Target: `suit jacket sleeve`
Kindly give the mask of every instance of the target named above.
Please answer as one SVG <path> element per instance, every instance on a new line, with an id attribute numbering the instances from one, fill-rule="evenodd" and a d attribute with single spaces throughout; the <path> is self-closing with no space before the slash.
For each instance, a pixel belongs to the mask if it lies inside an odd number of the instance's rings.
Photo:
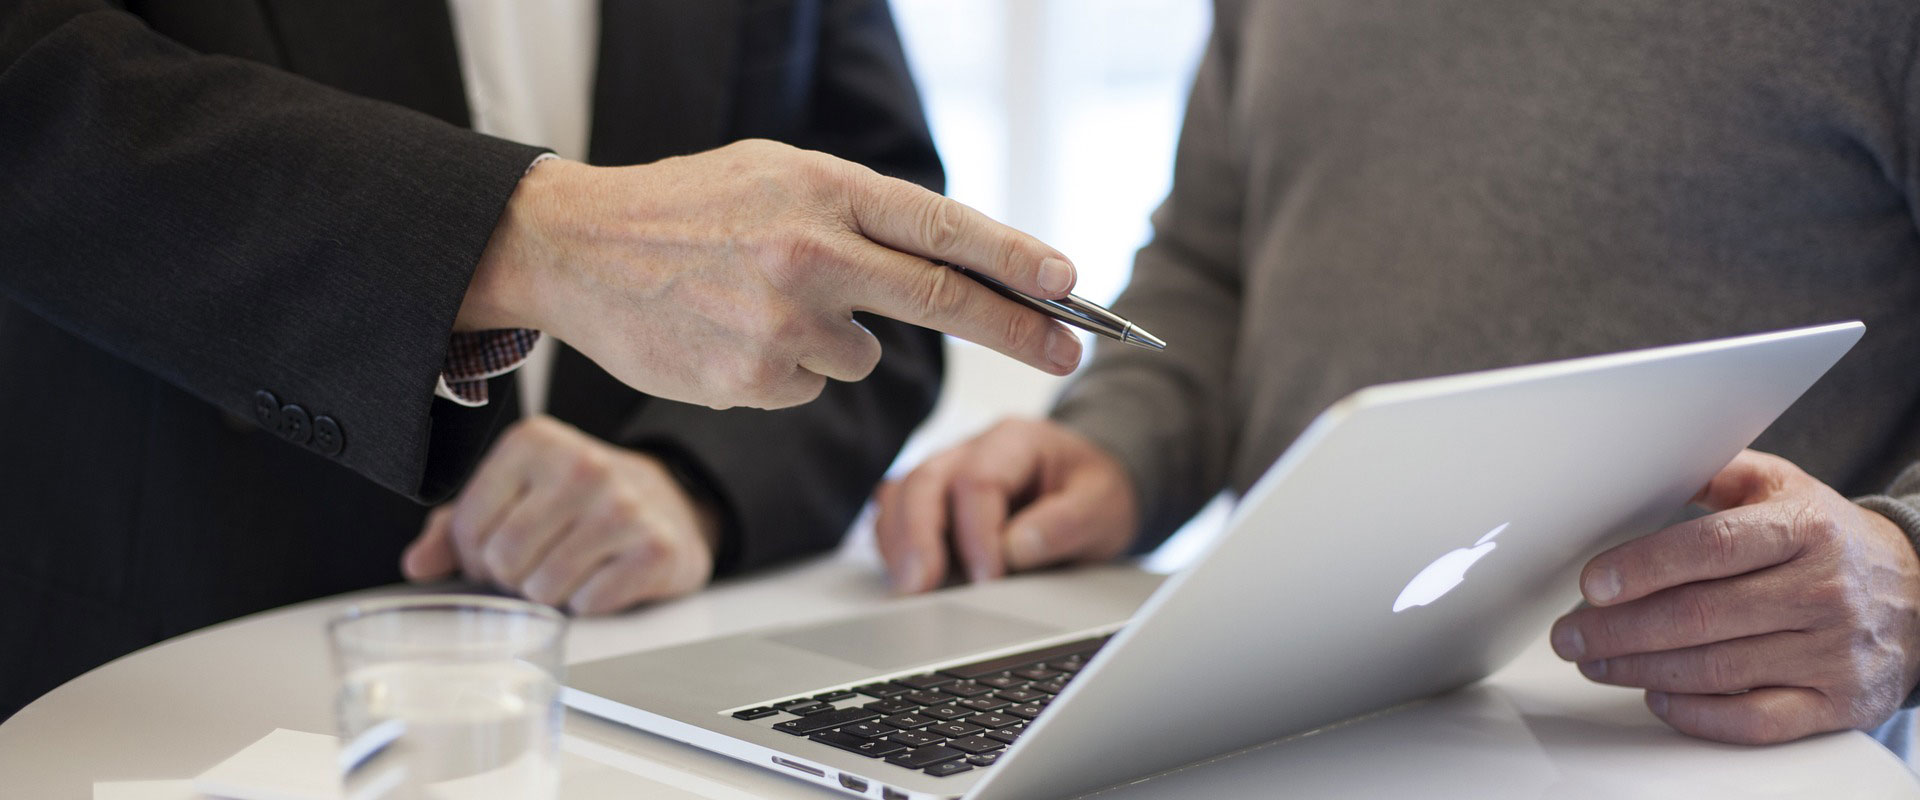
<path id="1" fill-rule="evenodd" d="M 1114 310 L 1168 340 L 1167 350 L 1156 353 L 1100 341 L 1092 364 L 1063 394 L 1052 416 L 1111 452 L 1128 469 L 1140 506 L 1140 534 L 1133 550 L 1141 552 L 1159 544 L 1221 489 L 1225 481 L 1235 434 L 1228 398 L 1230 373 L 1242 311 L 1240 262 L 1242 175 L 1231 147 L 1229 102 L 1232 94 L 1234 10 L 1224 3 L 1217 5 L 1215 31 L 1200 65 L 1177 149 L 1172 189 L 1153 219 L 1154 237 L 1138 254 L 1129 286 L 1116 303 Z"/>
<path id="2" fill-rule="evenodd" d="M 830 382 L 819 398 L 806 406 L 776 411 L 737 409 L 722 411 L 656 399 L 642 404 L 620 432 L 621 443 L 670 453 L 711 493 L 728 520 L 716 558 L 717 574 L 749 569 L 832 548 L 841 538 L 909 434 L 929 413 L 940 388 L 942 338 L 934 331 L 861 314 L 858 318 L 882 343 L 883 357 L 870 377 L 855 383 Z M 944 180 L 890 14 L 881 0 L 827 3 L 822 14 L 808 125 L 788 141 L 798 146 L 821 150 L 940 191 Z"/>
<path id="3" fill-rule="evenodd" d="M 433 398 L 449 333 L 470 276 L 509 195 L 538 150 L 482 136 L 396 106 L 358 98 L 257 63 L 194 52 L 95 0 L 25 0 L 0 15 L 0 253 L 0 293 L 62 327 L 238 416 L 254 419 L 258 391 L 337 421 L 344 445 L 332 457 L 389 489 L 421 499 L 445 495 L 471 466 L 496 409 L 466 410 Z"/>

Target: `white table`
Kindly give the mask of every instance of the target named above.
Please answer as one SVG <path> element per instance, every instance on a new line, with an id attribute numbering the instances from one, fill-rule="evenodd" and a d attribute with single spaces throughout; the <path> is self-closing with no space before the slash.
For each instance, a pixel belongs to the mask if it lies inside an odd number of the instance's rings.
<path id="1" fill-rule="evenodd" d="M 1630 798 L 1773 797 L 1870 798 L 1920 796 L 1920 780 L 1880 745 L 1858 732 L 1826 735 L 1778 747 L 1748 748 L 1703 742 L 1672 733 L 1642 708 L 1638 693 L 1591 684 L 1550 654 L 1543 640 L 1514 663 L 1481 685 L 1428 702 L 1292 740 L 1260 747 L 1099 794 L 1102 798 L 1295 796 L 1531 798 Z M 0 798 L 88 798 L 94 781 L 189 778 L 277 727 L 331 733 L 329 668 L 320 626 L 355 597 L 407 590 L 399 587 L 306 603 L 237 620 L 162 643 L 93 670 L 40 699 L 0 726 Z M 844 554 L 717 587 L 694 597 L 619 617 L 577 621 L 568 641 L 568 659 L 576 662 L 779 622 L 805 621 L 869 608 L 890 596 L 870 556 L 851 546 Z M 830 791 L 569 711 L 565 792 L 568 798 L 617 797 L 682 798 L 837 797 Z"/>

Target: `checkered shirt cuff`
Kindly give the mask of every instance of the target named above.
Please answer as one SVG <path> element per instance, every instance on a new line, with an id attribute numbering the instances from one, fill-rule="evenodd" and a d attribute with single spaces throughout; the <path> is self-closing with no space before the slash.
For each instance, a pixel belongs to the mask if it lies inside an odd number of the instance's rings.
<path id="1" fill-rule="evenodd" d="M 506 329 L 452 334 L 442 370 L 435 389 L 435 395 L 467 407 L 480 407 L 488 402 L 488 379 L 511 372 L 523 364 L 541 336 L 539 331 L 528 329 Z"/>

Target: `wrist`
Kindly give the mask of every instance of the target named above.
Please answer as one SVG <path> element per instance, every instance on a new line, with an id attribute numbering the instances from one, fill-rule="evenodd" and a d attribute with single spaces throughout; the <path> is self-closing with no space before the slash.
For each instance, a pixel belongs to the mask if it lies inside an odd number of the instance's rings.
<path id="1" fill-rule="evenodd" d="M 550 284 L 543 278 L 551 274 L 556 251 L 554 238 L 546 221 L 573 169 L 591 169 L 585 165 L 554 158 L 536 160 L 514 189 L 475 268 L 454 324 L 454 332 L 520 328 L 551 331 L 544 289 Z"/>

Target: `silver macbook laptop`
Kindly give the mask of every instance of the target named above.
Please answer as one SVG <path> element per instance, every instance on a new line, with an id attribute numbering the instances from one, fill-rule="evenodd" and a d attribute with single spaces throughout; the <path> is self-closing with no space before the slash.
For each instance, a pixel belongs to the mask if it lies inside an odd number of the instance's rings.
<path id="1" fill-rule="evenodd" d="M 771 629 L 572 666 L 565 701 L 575 708 L 852 794 L 894 800 L 1067 797 L 1463 686 L 1503 666 L 1578 598 L 1576 574 L 1586 559 L 1619 540 L 1655 530 L 1839 359 L 1864 332 L 1859 322 L 1369 387 L 1321 414 L 1245 495 L 1224 532 L 1185 569 L 1163 581 L 1119 569 L 1050 573 L 890 602 L 872 613 L 822 624 Z"/>

